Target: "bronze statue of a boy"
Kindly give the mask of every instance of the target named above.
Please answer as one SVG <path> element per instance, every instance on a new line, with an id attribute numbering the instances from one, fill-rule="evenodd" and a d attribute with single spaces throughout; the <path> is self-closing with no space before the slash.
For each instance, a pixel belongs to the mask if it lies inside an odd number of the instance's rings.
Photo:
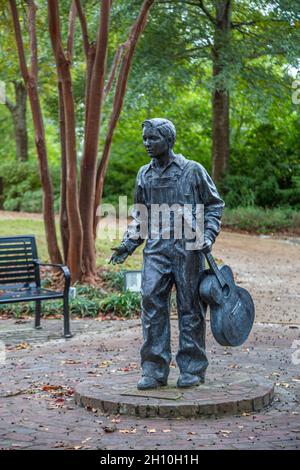
<path id="1" fill-rule="evenodd" d="M 176 285 L 179 328 L 179 348 L 176 358 L 180 373 L 177 383 L 177 387 L 189 387 L 204 383 L 208 362 L 205 350 L 205 315 L 207 306 L 199 296 L 199 282 L 201 273 L 204 269 L 204 251 L 209 252 L 220 230 L 222 212 L 224 205 L 212 180 L 202 165 L 197 162 L 187 159 L 180 154 L 175 154 L 173 149 L 177 132 L 172 122 L 166 119 L 155 118 L 143 121 L 143 142 L 147 152 L 151 159 L 150 163 L 141 167 L 137 176 L 134 201 L 136 205 L 142 204 L 149 208 L 154 204 L 169 204 L 191 205 L 204 204 L 204 243 L 201 249 L 186 250 L 186 239 L 171 237 L 166 239 L 159 236 L 152 237 L 148 235 L 143 253 L 142 290 L 142 324 L 144 341 L 141 351 L 142 376 L 137 385 L 138 389 L 156 388 L 167 384 L 171 359 L 170 332 L 170 297 L 172 286 Z M 116 248 L 111 258 L 111 263 L 122 263 L 145 240 L 139 235 L 140 221 L 134 211 L 133 222 L 128 227 L 120 246 Z M 148 229 L 151 233 L 151 219 Z"/>

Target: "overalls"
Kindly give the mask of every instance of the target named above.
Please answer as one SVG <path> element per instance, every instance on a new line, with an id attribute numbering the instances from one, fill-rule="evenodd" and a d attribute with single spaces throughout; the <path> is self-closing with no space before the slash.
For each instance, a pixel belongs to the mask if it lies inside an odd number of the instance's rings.
<path id="1" fill-rule="evenodd" d="M 171 233 L 171 239 L 151 238 L 151 218 L 149 228 L 149 235 L 143 253 L 142 288 L 142 323 L 144 342 L 141 349 L 141 363 L 143 375 L 152 377 L 162 382 L 166 382 L 169 372 L 169 366 L 172 358 L 170 340 L 170 298 L 172 286 L 176 286 L 179 332 L 179 347 L 176 359 L 180 372 L 203 376 L 208 365 L 205 349 L 205 324 L 206 304 L 202 302 L 199 296 L 199 282 L 201 273 L 204 268 L 204 256 L 200 250 L 186 250 L 186 240 L 173 238 Z M 196 163 L 186 159 L 181 155 L 177 155 L 176 160 L 172 163 L 161 173 L 150 166 L 144 167 L 140 173 L 141 183 L 140 196 L 134 199 L 142 203 L 150 210 L 151 204 L 193 204 L 202 202 L 200 197 L 195 194 L 196 187 L 191 184 L 189 177 L 191 165 Z M 214 187 L 214 209 L 216 217 L 216 202 L 219 206 L 218 211 L 224 205 Z M 124 238 L 124 242 L 132 253 L 134 248 L 130 245 L 132 232 L 129 230 Z M 136 245 L 143 243 L 139 240 Z"/>

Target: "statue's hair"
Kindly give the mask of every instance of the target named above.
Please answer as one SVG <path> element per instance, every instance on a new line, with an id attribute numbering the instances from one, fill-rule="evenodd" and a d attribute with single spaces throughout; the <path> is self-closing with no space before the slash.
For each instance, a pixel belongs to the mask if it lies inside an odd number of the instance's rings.
<path id="1" fill-rule="evenodd" d="M 158 131 L 163 137 L 167 138 L 169 142 L 170 148 L 173 148 L 175 143 L 176 137 L 176 129 L 174 125 L 170 120 L 161 118 L 152 118 L 154 119 L 149 119 L 145 120 L 142 124 L 142 128 L 146 127 L 144 126 L 149 126 L 158 130 Z"/>

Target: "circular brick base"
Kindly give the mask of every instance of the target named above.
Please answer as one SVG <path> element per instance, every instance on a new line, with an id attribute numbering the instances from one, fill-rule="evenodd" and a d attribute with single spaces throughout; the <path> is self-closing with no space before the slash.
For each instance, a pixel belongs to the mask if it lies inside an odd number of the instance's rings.
<path id="1" fill-rule="evenodd" d="M 263 377 L 242 372 L 233 371 L 222 376 L 222 371 L 209 371 L 205 384 L 186 389 L 176 389 L 176 381 L 177 377 L 174 373 L 170 375 L 167 387 L 153 390 L 141 391 L 137 390 L 136 384 L 140 376 L 136 373 L 124 373 L 109 375 L 80 383 L 75 389 L 75 400 L 77 404 L 86 408 L 96 410 L 106 414 L 118 414 L 133 415 L 141 417 L 166 417 L 170 418 L 187 417 L 197 417 L 258 411 L 271 403 L 274 393 L 274 384 Z"/>

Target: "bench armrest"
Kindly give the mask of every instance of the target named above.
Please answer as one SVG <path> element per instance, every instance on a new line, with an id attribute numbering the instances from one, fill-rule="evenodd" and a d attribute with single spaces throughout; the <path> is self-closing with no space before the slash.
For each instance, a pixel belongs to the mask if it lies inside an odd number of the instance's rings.
<path id="1" fill-rule="evenodd" d="M 60 269 L 63 273 L 65 281 L 64 293 L 67 294 L 68 294 L 70 286 L 71 278 L 70 272 L 68 267 L 65 265 L 60 264 L 44 263 L 37 259 L 34 259 L 33 262 L 36 266 L 48 266 Z"/>

